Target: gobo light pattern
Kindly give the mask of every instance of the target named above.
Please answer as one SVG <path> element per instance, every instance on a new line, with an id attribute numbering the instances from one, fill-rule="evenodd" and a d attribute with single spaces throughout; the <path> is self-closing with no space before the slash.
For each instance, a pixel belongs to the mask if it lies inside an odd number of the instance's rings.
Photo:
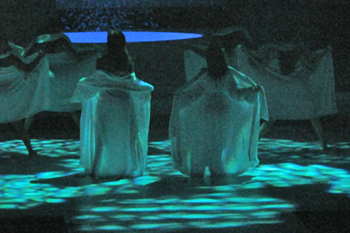
<path id="1" fill-rule="evenodd" d="M 314 184 L 329 184 L 327 192 L 337 194 L 345 194 L 350 196 L 350 176 L 347 170 L 331 167 L 339 164 L 346 165 L 350 164 L 349 156 L 324 154 L 319 151 L 315 143 L 301 143 L 285 140 L 271 140 L 265 139 L 260 142 L 259 157 L 262 162 L 260 166 L 243 174 L 254 177 L 247 182 L 239 184 L 212 184 L 198 183 L 193 185 L 172 167 L 172 163 L 169 153 L 170 145 L 169 141 L 150 143 L 150 146 L 164 151 L 164 154 L 148 156 L 148 175 L 132 179 L 126 179 L 82 185 L 57 187 L 44 180 L 56 178 L 63 178 L 83 170 L 79 166 L 79 142 L 72 140 L 33 140 L 33 146 L 40 155 L 37 163 L 32 162 L 33 167 L 30 174 L 19 173 L 14 172 L 0 175 L 0 209 L 27 209 L 49 203 L 57 204 L 72 201 L 72 198 L 80 198 L 69 221 L 81 225 L 82 231 L 111 230 L 165 229 L 194 228 L 217 228 L 241 226 L 252 224 L 275 223 L 280 221 L 279 217 L 281 213 L 295 210 L 294 203 L 282 199 L 274 198 L 259 194 L 259 191 L 268 186 L 279 187 L 289 187 Z M 28 153 L 20 140 L 0 142 L 0 159 L 6 162 L 13 160 L 26 162 L 11 165 L 19 171 L 31 161 L 24 154 Z M 349 152 L 350 143 L 343 142 L 332 145 L 333 149 L 338 150 L 340 154 Z M 171 182 L 158 184 L 168 179 L 179 187 L 171 187 Z M 264 164 L 263 161 L 277 161 L 277 164 Z M 40 164 L 40 161 L 52 162 L 56 164 Z M 41 170 L 50 166 L 54 166 L 54 170 Z M 8 164 L 2 163 L 2 173 Z"/>

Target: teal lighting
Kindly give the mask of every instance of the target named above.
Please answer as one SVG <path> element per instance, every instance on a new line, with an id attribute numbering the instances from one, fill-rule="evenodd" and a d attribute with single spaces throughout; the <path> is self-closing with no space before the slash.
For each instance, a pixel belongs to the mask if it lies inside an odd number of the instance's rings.
<path id="1" fill-rule="evenodd" d="M 130 221 L 136 219 L 137 217 L 136 215 L 126 214 L 119 214 L 117 215 L 111 216 L 111 218 L 121 221 Z"/>
<path id="2" fill-rule="evenodd" d="M 160 180 L 160 178 L 155 176 L 143 176 L 141 177 L 135 178 L 133 181 L 133 182 L 135 185 L 139 185 L 144 186 L 155 182 Z"/>
<path id="3" fill-rule="evenodd" d="M 103 206 L 101 207 L 95 207 L 91 209 L 91 211 L 96 212 L 109 212 L 119 210 L 119 208 L 117 207 Z"/>
<path id="4" fill-rule="evenodd" d="M 167 223 L 159 223 L 155 224 L 149 223 L 145 223 L 147 224 L 136 224 L 131 227 L 134 229 L 145 229 L 143 230 L 152 229 L 162 229 L 163 227 L 167 227 Z"/>
<path id="5" fill-rule="evenodd" d="M 101 217 L 97 215 L 80 215 L 82 216 L 78 216 L 74 217 L 74 219 L 81 220 L 97 219 L 98 219 Z"/>
<path id="6" fill-rule="evenodd" d="M 28 158 L 27 153 L 22 141 L 18 140 L 0 142 L 0 209 L 9 210 L 25 210 L 43 206 L 47 204 L 58 205 L 74 203 L 76 213 L 70 220 L 74 223 L 78 222 L 82 231 L 119 231 L 124 232 L 142 230 L 151 231 L 161 229 L 176 230 L 190 227 L 201 228 L 219 228 L 234 227 L 258 224 L 271 224 L 280 222 L 282 214 L 297 210 L 296 203 L 282 197 L 276 198 L 263 191 L 268 186 L 283 190 L 295 186 L 305 187 L 316 184 L 324 184 L 327 188 L 323 191 L 335 196 L 341 195 L 350 197 L 350 175 L 348 170 L 336 166 L 340 164 L 344 167 L 350 165 L 350 160 L 348 156 L 334 154 L 320 153 L 315 142 L 294 142 L 290 140 L 262 139 L 259 144 L 259 156 L 261 163 L 258 167 L 242 174 L 253 178 L 242 183 L 218 182 L 221 184 L 202 182 L 196 183 L 188 180 L 172 167 L 172 159 L 169 154 L 170 150 L 170 141 L 153 142 L 149 145 L 160 150 L 163 154 L 149 155 L 147 159 L 147 175 L 141 177 L 116 180 L 94 180 L 88 177 L 78 178 L 71 174 L 83 171 L 79 164 L 79 140 L 43 140 L 33 139 L 33 148 L 38 151 L 39 157 L 36 161 Z M 347 152 L 350 147 L 350 142 L 334 143 L 331 149 Z M 162 190 L 158 189 L 159 183 L 166 181 L 170 176 L 169 186 L 174 184 L 176 189 Z M 297 156 L 301 147 L 308 152 L 305 159 L 301 159 Z M 16 172 L 6 165 L 11 162 L 16 165 Z"/>
<path id="7" fill-rule="evenodd" d="M 131 185 L 132 182 L 128 179 L 124 179 L 116 181 L 115 181 L 103 183 L 103 185 L 110 186 L 120 186 L 127 185 Z"/>
<path id="8" fill-rule="evenodd" d="M 99 230 L 109 230 L 107 231 L 114 230 L 118 231 L 122 230 L 125 230 L 125 227 L 120 226 L 116 225 L 107 225 L 105 226 L 100 226 L 96 228 Z"/>
<path id="9" fill-rule="evenodd" d="M 151 207 L 145 206 L 147 207 L 136 207 L 124 208 L 120 210 L 123 212 L 155 212 L 160 211 L 160 207 L 156 206 Z"/>

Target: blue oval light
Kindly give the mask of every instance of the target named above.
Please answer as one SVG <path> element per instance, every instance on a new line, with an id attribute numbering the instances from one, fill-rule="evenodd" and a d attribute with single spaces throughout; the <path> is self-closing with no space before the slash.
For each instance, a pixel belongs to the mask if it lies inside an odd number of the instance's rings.
<path id="1" fill-rule="evenodd" d="M 181 40 L 199 38 L 203 36 L 201 34 L 189 33 L 165 32 L 139 32 L 128 31 L 123 32 L 125 36 L 128 43 L 143 42 L 170 41 L 175 40 Z M 107 43 L 107 32 L 68 32 L 63 34 L 68 36 L 73 43 Z"/>

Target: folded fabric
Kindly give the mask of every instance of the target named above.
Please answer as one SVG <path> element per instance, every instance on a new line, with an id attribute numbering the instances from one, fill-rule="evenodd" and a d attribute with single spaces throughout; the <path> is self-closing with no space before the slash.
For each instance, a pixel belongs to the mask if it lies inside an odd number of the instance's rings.
<path id="1" fill-rule="evenodd" d="M 98 70 L 93 75 L 80 80 L 72 97 L 72 102 L 82 102 L 82 113 L 80 130 L 81 156 L 80 163 L 84 168 L 87 173 L 93 174 L 99 177 L 121 176 L 133 177 L 143 175 L 146 168 L 146 159 L 148 148 L 148 136 L 150 116 L 150 105 L 151 93 L 153 86 L 136 78 L 135 73 L 124 76 L 119 76 Z"/>
<path id="2" fill-rule="evenodd" d="M 25 53 L 25 48 L 22 47 L 13 43 L 14 42 L 8 42 L 8 44 L 11 48 L 13 52 L 19 56 L 23 56 Z"/>
<path id="3" fill-rule="evenodd" d="M 271 49 L 285 52 L 294 49 L 293 45 L 285 44 L 270 44 L 267 46 L 263 46 L 257 51 L 252 52 L 243 46 L 237 46 L 232 53 L 227 54 L 227 63 L 231 66 L 250 77 L 258 84 L 264 87 L 269 111 L 269 115 L 272 119 L 291 120 L 299 120 L 315 118 L 336 113 L 337 109 L 335 101 L 334 76 L 334 70 L 331 50 L 327 48 L 312 52 L 308 55 L 309 59 L 303 54 L 297 62 L 292 72 L 286 75 L 281 71 L 279 58 L 275 56 L 268 56 Z M 205 59 L 192 51 L 185 51 L 185 68 L 187 81 L 197 74 L 199 70 L 206 66 Z"/>
<path id="4" fill-rule="evenodd" d="M 96 65 L 96 61 L 100 54 L 94 54 L 87 56 L 81 60 L 77 60 L 74 56 L 66 52 L 60 52 L 62 53 L 50 54 L 46 55 L 48 59 L 50 67 L 50 79 L 49 79 L 51 90 L 50 100 L 51 104 L 48 110 L 56 112 L 69 112 L 81 109 L 81 104 L 77 103 L 72 103 L 70 100 L 75 89 L 80 79 L 94 74 Z"/>
<path id="5" fill-rule="evenodd" d="M 14 66 L 0 68 L 0 111 L 1 109 L 0 118 L 0 123 L 4 123 L 11 122 L 26 118 L 39 112 L 44 111 L 50 107 L 50 87 L 48 81 L 49 66 L 47 58 L 43 58 L 36 68 L 30 72 L 26 72 L 18 69 Z M 29 62 L 34 60 L 38 54 L 35 54 L 25 59 Z"/>
<path id="6" fill-rule="evenodd" d="M 282 74 L 279 59 L 275 57 L 268 57 L 264 60 L 255 59 L 252 53 L 248 52 L 244 47 L 238 47 L 231 56 L 237 57 L 239 61 L 238 70 L 253 78 L 256 83 L 264 87 L 266 95 L 270 117 L 274 119 L 293 120 L 299 120 L 316 118 L 327 115 L 333 114 L 337 112 L 335 100 L 334 77 L 334 71 L 331 51 L 327 48 L 312 52 L 308 55 L 309 59 L 305 56 L 301 56 L 299 61 L 296 62 L 295 67 L 288 75 Z"/>
<path id="7" fill-rule="evenodd" d="M 258 145 L 259 128 L 260 118 L 268 120 L 268 115 L 266 106 L 259 103 L 265 102 L 263 89 L 260 94 L 248 88 L 256 86 L 255 82 L 247 76 L 230 67 L 229 73 L 223 80 L 217 81 L 212 80 L 205 68 L 188 83 L 176 92 L 173 103 L 169 132 L 172 145 L 172 156 L 175 168 L 188 175 L 204 173 L 204 169 L 208 166 L 210 171 L 216 174 L 223 174 L 238 175 L 259 164 L 257 149 Z"/>

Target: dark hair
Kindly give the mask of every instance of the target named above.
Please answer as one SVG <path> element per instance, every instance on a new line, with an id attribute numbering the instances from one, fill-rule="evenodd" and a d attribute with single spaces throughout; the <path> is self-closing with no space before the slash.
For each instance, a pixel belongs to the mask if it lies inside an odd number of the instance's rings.
<path id="1" fill-rule="evenodd" d="M 126 39 L 124 34 L 119 30 L 112 30 L 108 32 L 107 43 L 108 50 L 109 52 L 116 51 L 120 51 L 124 49 L 125 49 L 126 43 Z"/>
<path id="2" fill-rule="evenodd" d="M 213 40 L 207 50 L 206 55 L 206 59 L 207 63 L 208 71 L 212 79 L 219 80 L 223 78 L 227 73 L 228 71 L 228 67 L 226 62 L 224 53 L 221 49 L 219 44 L 218 44 L 216 40 Z"/>
<path id="3" fill-rule="evenodd" d="M 279 51 L 278 56 L 279 64 L 281 72 L 284 75 L 288 75 L 294 71 L 297 63 L 300 59 L 301 55 L 301 48 L 298 48 L 298 47 L 290 51 Z"/>
<path id="4" fill-rule="evenodd" d="M 108 32 L 107 45 L 108 52 L 107 57 L 108 63 L 113 66 L 113 69 L 116 70 L 124 71 L 133 72 L 134 68 L 134 65 L 131 57 L 130 57 L 126 48 L 126 40 L 125 36 L 121 31 L 117 30 L 113 30 Z"/>

